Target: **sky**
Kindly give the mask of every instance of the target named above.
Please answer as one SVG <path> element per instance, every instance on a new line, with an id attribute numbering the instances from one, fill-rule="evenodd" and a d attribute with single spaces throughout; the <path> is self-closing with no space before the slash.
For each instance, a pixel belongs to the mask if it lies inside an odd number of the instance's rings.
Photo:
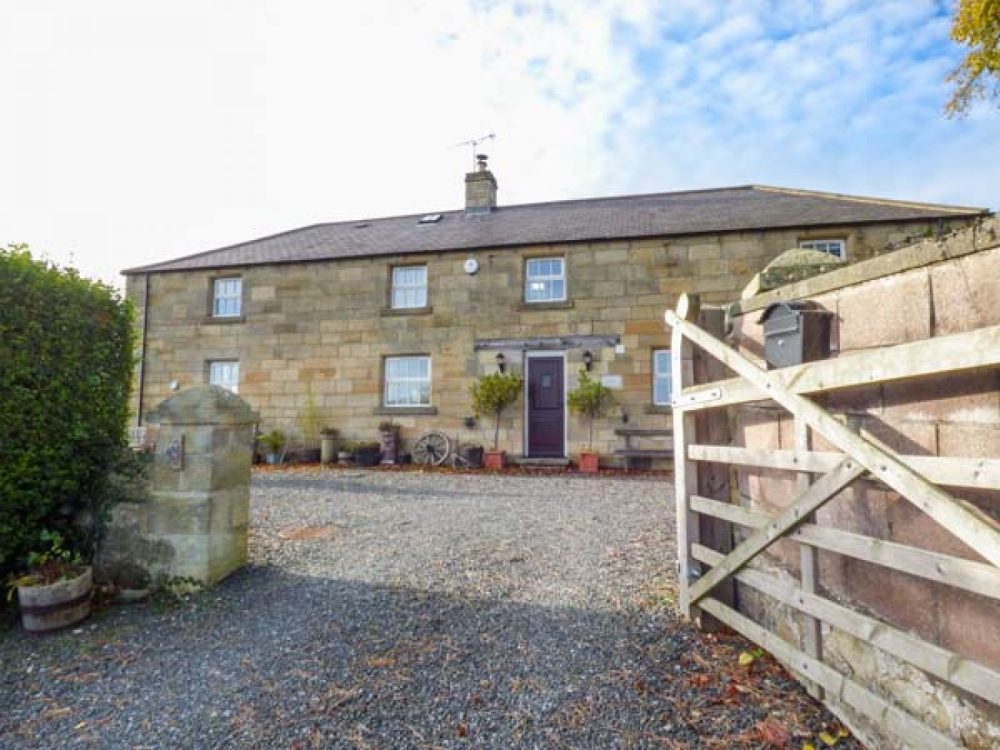
<path id="1" fill-rule="evenodd" d="M 950 91 L 945 79 L 962 54 L 948 39 L 952 3 L 926 0 L 571 0 L 505 2 L 470 0 L 329 2 L 296 0 L 173 0 L 169 3 L 129 0 L 0 0 L 0 244 L 27 242 L 37 255 L 117 285 L 119 270 L 318 222 L 457 209 L 464 201 L 463 174 L 472 167 L 472 146 L 456 144 L 495 132 L 479 149 L 488 153 L 504 204 L 757 183 L 1000 209 L 1000 108 L 983 103 L 962 120 L 942 115 Z"/>

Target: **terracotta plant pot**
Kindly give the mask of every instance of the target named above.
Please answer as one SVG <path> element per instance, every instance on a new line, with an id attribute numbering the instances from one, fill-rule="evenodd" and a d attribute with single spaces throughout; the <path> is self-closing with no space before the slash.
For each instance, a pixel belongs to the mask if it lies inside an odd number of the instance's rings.
<path id="1" fill-rule="evenodd" d="M 502 450 L 497 451 L 485 451 L 484 456 L 485 469 L 502 470 L 505 466 L 505 462 L 506 452 Z"/>
<path id="2" fill-rule="evenodd" d="M 598 473 L 599 469 L 599 454 L 595 452 L 585 451 L 580 453 L 579 466 L 579 471 L 586 473 Z"/>
<path id="3" fill-rule="evenodd" d="M 18 599 L 24 630 L 30 633 L 46 633 L 74 625 L 89 616 L 91 609 L 91 601 L 93 590 L 92 569 L 87 565 L 77 577 L 46 585 L 26 586 L 17 586 Z"/>

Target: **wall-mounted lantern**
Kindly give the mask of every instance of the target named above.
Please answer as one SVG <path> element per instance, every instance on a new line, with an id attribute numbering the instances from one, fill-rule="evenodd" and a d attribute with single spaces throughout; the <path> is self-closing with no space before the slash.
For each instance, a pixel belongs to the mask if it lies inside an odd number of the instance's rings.
<path id="1" fill-rule="evenodd" d="M 583 352 L 582 358 L 586 372 L 590 372 L 592 368 L 593 358 L 592 353 L 588 350 Z"/>
<path id="2" fill-rule="evenodd" d="M 505 355 L 501 352 L 496 353 L 496 360 L 498 371 L 501 374 L 505 372 L 506 366 L 506 360 Z"/>

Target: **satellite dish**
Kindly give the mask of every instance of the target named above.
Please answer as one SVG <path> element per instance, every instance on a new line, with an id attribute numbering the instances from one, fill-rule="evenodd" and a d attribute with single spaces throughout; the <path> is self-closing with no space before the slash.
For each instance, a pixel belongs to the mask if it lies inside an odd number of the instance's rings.
<path id="1" fill-rule="evenodd" d="M 476 274 L 479 269 L 479 262 L 474 258 L 470 258 L 465 261 L 464 265 L 464 269 L 467 274 L 472 275 Z"/>

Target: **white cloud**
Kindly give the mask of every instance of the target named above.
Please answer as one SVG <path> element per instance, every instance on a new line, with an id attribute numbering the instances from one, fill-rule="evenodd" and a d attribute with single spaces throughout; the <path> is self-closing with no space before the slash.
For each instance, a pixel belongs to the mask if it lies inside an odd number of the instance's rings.
<path id="1" fill-rule="evenodd" d="M 957 59 L 947 42 L 948 23 L 932 0 L 872 3 L 848 0 L 705 3 L 698 1 L 398 2 L 375 0 L 361 4 L 251 0 L 207 4 L 186 0 L 166 4 L 0 0 L 0 94 L 8 115 L 0 119 L 0 242 L 25 240 L 64 262 L 72 250 L 82 271 L 111 279 L 119 268 L 199 250 L 315 221 L 459 207 L 471 151 L 452 144 L 492 131 L 499 136 L 488 145 L 504 203 L 757 182 L 996 206 L 1000 201 L 991 164 L 1000 162 L 997 112 L 984 107 L 962 122 L 943 120 L 944 76 Z"/>

